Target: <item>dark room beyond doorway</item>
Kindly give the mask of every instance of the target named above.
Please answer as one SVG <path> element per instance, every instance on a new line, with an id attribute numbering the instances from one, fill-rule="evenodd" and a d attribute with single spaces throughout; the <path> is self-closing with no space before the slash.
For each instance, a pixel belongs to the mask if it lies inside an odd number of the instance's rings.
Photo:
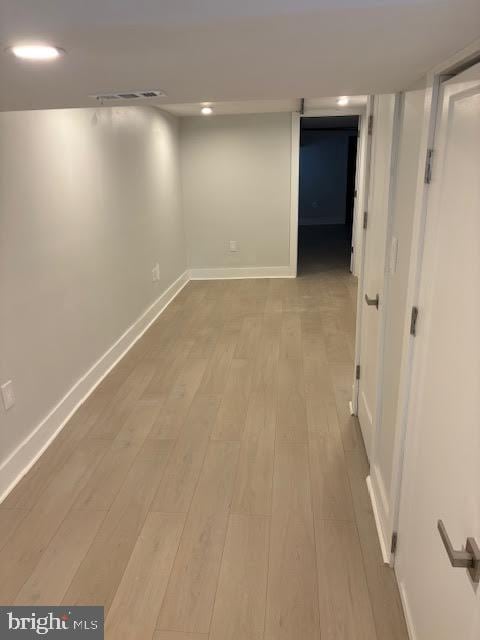
<path id="1" fill-rule="evenodd" d="M 356 193 L 355 188 L 358 129 L 358 116 L 333 116 L 331 117 L 303 117 L 301 121 L 300 142 L 299 209 L 298 256 L 298 271 L 299 275 L 332 269 L 350 269 L 353 218 Z"/>

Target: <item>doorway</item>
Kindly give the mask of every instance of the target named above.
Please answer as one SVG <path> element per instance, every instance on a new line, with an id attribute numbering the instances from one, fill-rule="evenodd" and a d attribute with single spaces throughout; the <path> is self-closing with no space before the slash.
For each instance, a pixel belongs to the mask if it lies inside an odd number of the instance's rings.
<path id="1" fill-rule="evenodd" d="M 351 265 L 352 237 L 356 192 L 357 148 L 359 116 L 342 116 L 302 117 L 300 123 L 299 194 L 298 221 L 298 276 L 306 275 L 332 269 L 349 270 Z"/>

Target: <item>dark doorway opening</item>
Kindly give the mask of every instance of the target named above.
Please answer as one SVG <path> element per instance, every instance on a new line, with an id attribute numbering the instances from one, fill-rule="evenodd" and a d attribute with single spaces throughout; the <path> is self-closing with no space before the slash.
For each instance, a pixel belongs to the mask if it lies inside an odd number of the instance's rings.
<path id="1" fill-rule="evenodd" d="M 350 270 L 352 246 L 352 234 L 356 189 L 356 170 L 358 131 L 358 116 L 335 116 L 331 117 L 305 117 L 301 118 L 300 142 L 299 207 L 298 254 L 298 275 L 314 273 L 328 269 Z"/>

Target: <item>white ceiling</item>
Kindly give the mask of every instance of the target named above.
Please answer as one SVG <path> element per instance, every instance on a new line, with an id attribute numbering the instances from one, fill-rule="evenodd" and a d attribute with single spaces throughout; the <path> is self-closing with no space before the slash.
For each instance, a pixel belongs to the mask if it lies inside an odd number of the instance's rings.
<path id="1" fill-rule="evenodd" d="M 282 100 L 263 100 L 241 101 L 219 102 L 209 102 L 208 104 L 212 106 L 215 115 L 239 114 L 260 113 L 289 112 L 295 111 L 299 109 L 299 100 L 295 99 L 284 99 Z M 167 104 L 160 107 L 164 110 L 178 116 L 199 116 L 203 103 L 185 103 L 183 104 Z"/>
<path id="2" fill-rule="evenodd" d="M 367 101 L 367 95 L 349 95 L 348 97 L 349 101 L 347 106 L 343 107 L 337 105 L 337 100 L 339 96 L 332 97 L 312 98 L 306 98 L 304 107 L 306 111 L 313 110 L 334 110 L 340 113 L 345 112 L 352 109 L 365 108 Z"/>
<path id="3" fill-rule="evenodd" d="M 61 60 L 48 63 L 26 63 L 0 50 L 0 110 L 58 107 L 89 106 L 94 102 L 88 95 L 112 91 L 163 89 L 169 94 L 163 103 L 174 104 L 207 101 L 265 100 L 346 94 L 362 94 L 400 90 L 415 81 L 428 69 L 475 39 L 480 33 L 480 0 L 0 0 L 0 48 L 5 48 L 13 44 L 43 41 L 65 48 L 68 53 Z"/>
<path id="4" fill-rule="evenodd" d="M 262 113 L 285 112 L 299 111 L 300 107 L 300 99 L 281 99 L 277 100 L 261 100 L 197 103 L 171 104 L 160 105 L 163 110 L 178 116 L 199 116 L 202 107 L 205 103 L 211 106 L 215 115 Z M 351 112 L 352 109 L 361 109 L 366 106 L 367 96 L 350 96 L 348 107 L 339 107 L 336 102 L 338 97 L 332 97 L 308 99 L 305 100 L 304 108 L 307 113 L 311 110 L 324 110 L 330 112 L 336 111 L 340 115 Z"/>

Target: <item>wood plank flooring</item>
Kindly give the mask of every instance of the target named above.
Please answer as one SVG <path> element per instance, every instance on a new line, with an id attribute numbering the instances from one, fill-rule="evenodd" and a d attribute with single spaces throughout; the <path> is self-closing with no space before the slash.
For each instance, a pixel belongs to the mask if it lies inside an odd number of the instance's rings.
<path id="1" fill-rule="evenodd" d="M 355 279 L 336 265 L 297 278 L 190 282 L 141 339 L 80 408 L 44 455 L 0 506 L 0 603 L 5 604 L 96 604 L 105 606 L 106 638 L 138 640 L 408 640 L 393 571 L 383 565 L 365 483 L 368 467 L 358 424 L 348 413 L 354 354 Z"/>

